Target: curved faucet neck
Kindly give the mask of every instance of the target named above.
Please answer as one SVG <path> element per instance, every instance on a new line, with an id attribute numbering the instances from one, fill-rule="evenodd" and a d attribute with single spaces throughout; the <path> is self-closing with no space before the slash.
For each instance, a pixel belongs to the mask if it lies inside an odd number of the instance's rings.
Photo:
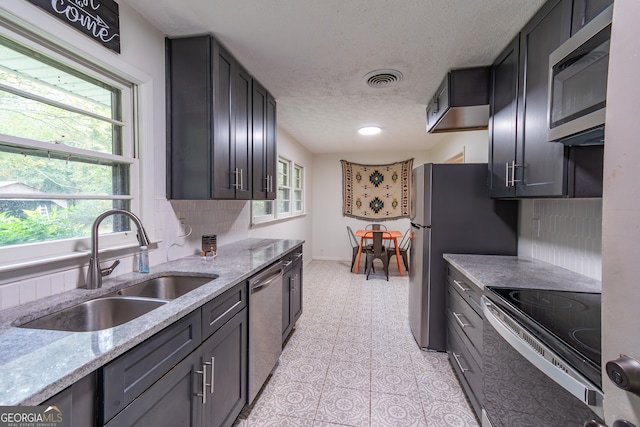
<path id="1" fill-rule="evenodd" d="M 140 219 L 135 215 L 129 211 L 122 209 L 113 209 L 104 212 L 97 217 L 93 224 L 91 234 L 91 256 L 89 264 L 86 285 L 88 289 L 96 289 L 101 287 L 102 283 L 102 276 L 110 274 L 113 270 L 119 261 L 116 261 L 111 267 L 104 269 L 100 268 L 98 253 L 98 246 L 99 226 L 104 219 L 110 216 L 120 214 L 128 217 L 135 223 L 138 233 L 138 239 L 140 246 L 149 246 L 150 242 Z"/>

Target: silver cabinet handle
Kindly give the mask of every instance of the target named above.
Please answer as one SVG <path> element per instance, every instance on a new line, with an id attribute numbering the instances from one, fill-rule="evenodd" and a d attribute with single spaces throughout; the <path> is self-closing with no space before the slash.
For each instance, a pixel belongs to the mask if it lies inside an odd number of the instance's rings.
<path id="1" fill-rule="evenodd" d="M 469 371 L 469 369 L 462 366 L 460 361 L 459 358 L 462 355 L 456 355 L 455 352 L 453 352 L 451 353 L 454 358 L 455 361 L 458 366 L 463 373 Z"/>
<path id="2" fill-rule="evenodd" d="M 232 187 L 236 189 L 240 187 L 239 186 L 238 181 L 239 181 L 238 177 L 239 169 L 237 168 L 235 168 L 233 172 L 234 176 L 234 182 L 232 186 Z"/>
<path id="3" fill-rule="evenodd" d="M 509 162 L 505 162 L 505 187 L 510 187 L 509 174 Z"/>
<path id="4" fill-rule="evenodd" d="M 241 191 L 242 190 L 244 189 L 243 180 L 243 170 L 244 169 L 240 168 L 240 173 L 239 171 L 240 179 L 240 183 L 239 187 Z"/>
<path id="5" fill-rule="evenodd" d="M 461 327 L 464 328 L 467 326 L 472 326 L 472 325 L 468 323 L 464 323 L 460 318 L 460 314 L 456 313 L 457 312 L 452 312 L 453 315 L 456 320 Z"/>
<path id="6" fill-rule="evenodd" d="M 465 282 L 462 282 L 454 279 L 453 281 L 454 283 L 461 291 L 466 293 L 467 292 L 471 290 L 471 288 L 465 287 Z"/>
<path id="7" fill-rule="evenodd" d="M 515 160 L 512 160 L 510 166 L 509 162 L 506 162 L 505 165 L 506 170 L 505 171 L 505 186 L 508 187 L 515 187 L 516 182 L 521 182 L 521 180 L 516 180 L 515 177 L 515 171 L 517 167 L 521 167 L 523 165 L 520 165 L 516 164 Z M 511 176 L 509 176 L 509 169 L 511 169 Z"/>
<path id="8" fill-rule="evenodd" d="M 201 371 L 195 371 L 197 372 L 195 373 L 202 374 L 203 378 L 202 379 L 202 393 L 195 394 L 197 395 L 195 396 L 202 397 L 202 403 L 206 405 L 206 388 L 208 384 L 206 382 L 206 365 L 209 363 L 203 363 Z"/>
<path id="9" fill-rule="evenodd" d="M 211 362 L 207 362 L 207 364 L 211 365 L 210 385 L 210 393 L 213 394 L 215 390 L 215 358 L 213 355 L 211 358 Z"/>
<path id="10" fill-rule="evenodd" d="M 269 176 L 265 176 L 264 181 L 265 179 L 265 191 L 268 192 L 270 191 L 269 178 Z"/>

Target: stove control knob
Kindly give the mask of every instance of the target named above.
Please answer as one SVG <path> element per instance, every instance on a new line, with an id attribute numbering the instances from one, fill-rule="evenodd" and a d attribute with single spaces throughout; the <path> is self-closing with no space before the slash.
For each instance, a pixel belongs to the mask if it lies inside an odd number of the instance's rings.
<path id="1" fill-rule="evenodd" d="M 640 362 L 623 354 L 617 359 L 613 360 L 606 363 L 606 372 L 613 383 L 620 388 L 627 391 L 640 395 Z"/>

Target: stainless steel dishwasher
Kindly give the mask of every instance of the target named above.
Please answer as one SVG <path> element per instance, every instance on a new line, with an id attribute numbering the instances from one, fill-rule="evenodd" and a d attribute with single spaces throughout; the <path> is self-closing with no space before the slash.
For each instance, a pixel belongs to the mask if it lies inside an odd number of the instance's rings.
<path id="1" fill-rule="evenodd" d="M 248 387 L 249 395 L 247 404 L 251 405 L 258 393 L 277 364 L 282 350 L 282 306 L 283 266 L 282 262 L 278 262 L 250 279 L 249 280 L 249 328 Z"/>

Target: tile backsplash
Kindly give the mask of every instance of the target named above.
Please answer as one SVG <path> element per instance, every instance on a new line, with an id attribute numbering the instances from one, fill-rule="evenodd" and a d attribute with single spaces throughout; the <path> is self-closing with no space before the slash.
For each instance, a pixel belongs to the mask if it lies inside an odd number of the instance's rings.
<path id="1" fill-rule="evenodd" d="M 531 223 L 531 257 L 575 271 L 586 276 L 601 280 L 602 270 L 601 244 L 602 240 L 602 199 L 569 199 L 557 200 L 532 200 L 533 205 Z"/>

